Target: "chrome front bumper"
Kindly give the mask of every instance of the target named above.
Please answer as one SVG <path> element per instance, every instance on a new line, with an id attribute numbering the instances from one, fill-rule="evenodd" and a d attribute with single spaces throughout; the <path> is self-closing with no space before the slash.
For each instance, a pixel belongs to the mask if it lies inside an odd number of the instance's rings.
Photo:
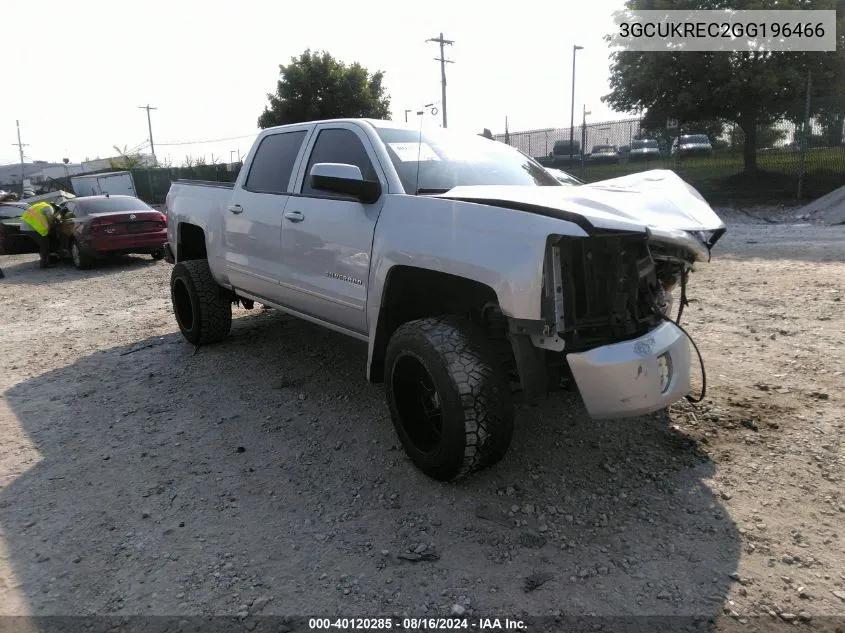
<path id="1" fill-rule="evenodd" d="M 567 354 L 567 360 L 589 415 L 595 419 L 607 419 L 629 417 L 650 413 L 667 407 L 690 392 L 690 346 L 685 334 L 674 323 L 666 322 L 640 338 L 596 348 L 585 352 Z"/>

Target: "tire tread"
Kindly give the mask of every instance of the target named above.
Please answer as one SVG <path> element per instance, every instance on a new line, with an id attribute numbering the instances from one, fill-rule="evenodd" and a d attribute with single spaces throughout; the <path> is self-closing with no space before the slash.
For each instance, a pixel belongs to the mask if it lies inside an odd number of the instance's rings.
<path id="1" fill-rule="evenodd" d="M 195 312 L 194 318 L 199 320 L 198 335 L 191 342 L 197 345 L 209 344 L 219 342 L 226 338 L 231 328 L 232 316 L 231 301 L 221 297 L 220 287 L 214 279 L 207 260 L 203 259 L 186 260 L 177 264 L 173 268 L 172 279 L 179 274 L 179 267 L 183 267 L 189 276 L 197 296 L 197 304 L 194 308 Z"/>
<path id="2" fill-rule="evenodd" d="M 455 316 L 439 316 L 409 321 L 398 328 L 390 341 L 398 343 L 420 335 L 433 347 L 442 358 L 459 397 L 464 414 L 465 442 L 463 461 L 457 472 L 449 479 L 458 480 L 500 461 L 506 452 L 511 440 L 513 431 L 513 412 L 509 388 L 492 346 L 482 330 L 463 318 Z"/>

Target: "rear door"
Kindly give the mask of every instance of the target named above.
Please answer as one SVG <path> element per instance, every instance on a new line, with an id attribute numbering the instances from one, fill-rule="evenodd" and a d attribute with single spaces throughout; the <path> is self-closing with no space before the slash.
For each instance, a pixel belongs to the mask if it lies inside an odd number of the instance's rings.
<path id="1" fill-rule="evenodd" d="M 354 198 L 315 189 L 311 186 L 309 173 L 315 163 L 341 163 L 357 165 L 365 179 L 380 181 L 383 193 L 387 191 L 387 180 L 368 137 L 361 127 L 353 123 L 326 123 L 317 125 L 308 148 L 308 160 L 301 165 L 296 181 L 296 195 L 291 197 L 285 209 L 282 236 L 282 289 L 285 294 L 285 304 L 301 312 L 361 333 L 367 332 L 365 311 L 371 250 L 375 225 L 384 200 L 384 194 L 375 204 L 364 204 Z"/>
<path id="2" fill-rule="evenodd" d="M 224 214 L 223 225 L 223 250 L 230 283 L 236 288 L 270 300 L 279 301 L 279 281 L 281 274 L 281 248 L 282 216 L 288 200 L 294 167 L 303 152 L 312 124 L 298 125 L 268 134 L 261 139 L 248 164 L 244 167 L 246 174 L 239 178 Z"/>

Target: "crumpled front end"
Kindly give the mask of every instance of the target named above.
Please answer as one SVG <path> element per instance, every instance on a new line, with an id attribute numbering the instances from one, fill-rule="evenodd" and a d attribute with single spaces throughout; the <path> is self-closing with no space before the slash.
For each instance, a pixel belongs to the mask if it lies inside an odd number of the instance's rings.
<path id="1" fill-rule="evenodd" d="M 551 237 L 545 269 L 544 312 L 547 322 L 555 322 L 557 348 L 548 337 L 539 343 L 564 361 L 591 417 L 601 419 L 637 416 L 664 408 L 690 393 L 690 347 L 686 334 L 668 318 L 671 292 L 696 258 L 695 249 L 684 249 L 682 243 L 670 244 L 657 256 L 649 234 L 608 232 L 587 237 Z"/>
<path id="2" fill-rule="evenodd" d="M 567 354 L 567 361 L 589 415 L 596 420 L 635 416 L 650 413 L 667 407 L 690 392 L 690 347 L 685 334 L 673 323 L 665 322 L 644 336 L 632 340 L 601 346 L 585 352 Z"/>

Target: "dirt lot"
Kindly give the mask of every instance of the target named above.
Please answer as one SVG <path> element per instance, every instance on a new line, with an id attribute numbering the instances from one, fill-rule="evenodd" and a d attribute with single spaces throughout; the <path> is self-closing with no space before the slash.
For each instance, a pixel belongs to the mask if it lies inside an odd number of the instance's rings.
<path id="1" fill-rule="evenodd" d="M 614 423 L 591 422 L 574 394 L 564 393 L 537 407 L 519 406 L 514 446 L 502 464 L 459 485 L 438 485 L 415 470 L 397 444 L 381 389 L 364 382 L 365 345 L 272 311 L 237 310 L 230 341 L 196 351 L 178 335 L 168 301 L 169 264 L 140 257 L 124 258 L 81 273 L 67 264 L 42 272 L 35 254 L 0 258 L 5 275 L 0 288 L 0 614 L 96 614 L 479 615 L 696 615 L 712 617 L 717 630 L 745 622 L 744 630 L 767 630 L 776 622 L 817 629 L 845 614 L 845 486 L 843 480 L 845 297 L 845 227 L 776 225 L 728 211 L 729 233 L 714 251 L 714 262 L 694 273 L 684 322 L 705 356 L 709 391 L 702 405 L 678 404 L 665 414 Z M 410 550 L 422 560 L 400 558 Z"/>

